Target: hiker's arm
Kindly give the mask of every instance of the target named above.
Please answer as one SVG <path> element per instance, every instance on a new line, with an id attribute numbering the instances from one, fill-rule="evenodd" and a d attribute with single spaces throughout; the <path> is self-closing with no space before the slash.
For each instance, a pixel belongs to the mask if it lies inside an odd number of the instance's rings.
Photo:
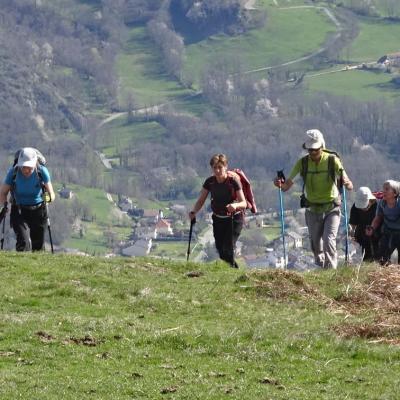
<path id="1" fill-rule="evenodd" d="M 7 198 L 9 191 L 10 193 L 11 186 L 5 183 L 0 186 L 0 204 L 3 204 L 7 202 Z"/>
<path id="2" fill-rule="evenodd" d="M 247 205 L 247 201 L 246 200 L 242 189 L 238 189 L 240 190 L 236 191 L 236 195 L 237 201 L 229 204 L 226 207 L 228 211 L 228 212 L 233 213 L 233 212 L 246 209 Z"/>
<path id="3" fill-rule="evenodd" d="M 279 179 L 280 178 L 275 178 L 274 183 L 275 186 L 277 187 L 281 187 L 282 191 L 286 192 L 288 190 L 292 187 L 294 183 L 290 178 L 286 179 L 286 181 L 282 183 Z"/>
<path id="4" fill-rule="evenodd" d="M 380 226 L 383 220 L 383 215 L 376 215 L 373 220 L 372 219 L 371 225 L 366 228 L 366 235 L 368 236 L 372 236 L 372 235 Z"/>
<path id="5" fill-rule="evenodd" d="M 48 193 L 50 197 L 50 201 L 47 202 L 50 202 L 55 200 L 55 195 L 53 187 L 51 182 L 47 182 L 49 183 L 44 183 L 44 186 L 47 193 Z"/>
<path id="6" fill-rule="evenodd" d="M 198 198 L 194 206 L 191 211 L 190 210 L 189 216 L 191 219 L 194 218 L 198 211 L 201 209 L 205 202 L 207 198 L 209 191 L 204 188 L 203 187 Z"/>
<path id="7" fill-rule="evenodd" d="M 349 190 L 353 190 L 353 186 L 352 182 L 349 178 L 344 170 L 342 172 L 342 181 L 344 186 Z"/>

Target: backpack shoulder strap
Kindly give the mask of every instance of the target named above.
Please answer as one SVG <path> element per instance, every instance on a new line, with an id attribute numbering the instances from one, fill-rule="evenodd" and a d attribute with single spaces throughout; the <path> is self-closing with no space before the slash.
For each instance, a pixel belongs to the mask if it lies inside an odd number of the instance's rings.
<path id="1" fill-rule="evenodd" d="M 308 162 L 309 156 L 307 155 L 305 156 L 303 156 L 301 160 L 301 167 L 300 174 L 303 180 L 302 192 L 304 195 L 304 190 L 306 181 L 306 177 L 308 172 Z"/>
<path id="2" fill-rule="evenodd" d="M 336 182 L 335 163 L 335 155 L 333 154 L 329 154 L 328 159 L 328 173 L 333 182 L 337 183 Z"/>

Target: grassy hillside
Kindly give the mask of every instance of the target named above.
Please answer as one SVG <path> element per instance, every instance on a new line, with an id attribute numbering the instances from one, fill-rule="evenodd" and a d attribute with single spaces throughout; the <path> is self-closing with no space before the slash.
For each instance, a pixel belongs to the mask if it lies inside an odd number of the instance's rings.
<path id="1" fill-rule="evenodd" d="M 367 100 L 372 101 L 380 99 L 391 100 L 399 99 L 400 93 L 394 84 L 391 83 L 392 75 L 382 72 L 358 70 L 352 70 L 350 71 L 345 71 L 328 74 L 323 74 L 313 77 L 311 76 L 306 78 L 305 83 L 306 88 L 311 92 L 319 91 L 334 94 L 340 96 L 349 96 L 357 99 L 361 101 Z"/>
<path id="2" fill-rule="evenodd" d="M 162 65 L 162 61 L 159 51 L 151 41 L 146 33 L 145 27 L 139 26 L 130 29 L 129 33 L 129 37 L 117 61 L 117 72 L 120 79 L 120 101 L 123 103 L 126 99 L 128 94 L 132 94 L 137 102 L 137 106 L 143 107 L 155 104 L 160 104 L 168 100 L 184 95 L 188 95 L 191 92 L 183 88 L 178 82 L 167 75 Z"/>
<path id="3" fill-rule="evenodd" d="M 186 47 L 187 55 L 185 67 L 186 73 L 198 78 L 202 69 L 214 59 L 218 57 L 236 58 L 242 61 L 244 70 L 250 70 L 286 62 L 307 55 L 318 49 L 324 42 L 328 33 L 335 31 L 334 25 L 321 10 L 312 8 L 296 9 L 280 9 L 265 6 L 268 13 L 268 19 L 264 28 L 252 30 L 244 35 L 231 37 L 224 35 L 215 35 L 204 41 Z"/>
<path id="4" fill-rule="evenodd" d="M 52 399 L 189 399 L 258 399 L 262 398 L 285 399 L 397 399 L 400 380 L 400 358 L 398 349 L 394 344 L 399 342 L 399 323 L 395 308 L 400 302 L 394 286 L 400 284 L 397 270 L 362 269 L 359 277 L 356 270 L 344 268 L 338 271 L 320 271 L 302 275 L 280 271 L 254 272 L 230 269 L 223 265 L 170 264 L 150 259 L 115 259 L 109 260 L 87 257 L 54 256 L 43 254 L 28 255 L 0 253 L 0 271 L 4 284 L 0 288 L 2 318 L 0 324 L 0 395 L 2 399 L 29 398 Z M 381 286 L 392 297 L 388 300 L 379 291 Z M 387 304 L 387 309 L 378 308 Z"/>

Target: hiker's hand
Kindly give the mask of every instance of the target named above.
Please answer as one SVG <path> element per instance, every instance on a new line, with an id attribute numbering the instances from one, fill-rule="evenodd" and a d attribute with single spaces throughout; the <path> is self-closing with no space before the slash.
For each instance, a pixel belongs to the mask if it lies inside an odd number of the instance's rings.
<path id="1" fill-rule="evenodd" d="M 274 180 L 274 185 L 277 187 L 282 187 L 282 186 L 284 182 L 285 181 L 281 178 L 276 177 Z"/>
<path id="2" fill-rule="evenodd" d="M 189 216 L 190 220 L 195 221 L 196 219 L 196 213 L 194 211 L 190 211 L 189 214 Z"/>
<path id="3" fill-rule="evenodd" d="M 226 208 L 229 213 L 233 213 L 237 211 L 236 205 L 233 203 L 229 204 L 226 207 Z"/>
<path id="4" fill-rule="evenodd" d="M 374 232 L 374 228 L 371 226 L 367 226 L 365 230 L 365 234 L 370 237 L 371 236 L 372 236 Z"/>
<path id="5" fill-rule="evenodd" d="M 44 202 L 49 203 L 52 201 L 51 195 L 47 192 L 44 192 L 43 197 Z"/>
<path id="6" fill-rule="evenodd" d="M 353 185 L 351 180 L 345 175 L 344 174 L 342 180 L 344 187 L 345 185 L 346 189 L 351 190 L 353 189 Z"/>

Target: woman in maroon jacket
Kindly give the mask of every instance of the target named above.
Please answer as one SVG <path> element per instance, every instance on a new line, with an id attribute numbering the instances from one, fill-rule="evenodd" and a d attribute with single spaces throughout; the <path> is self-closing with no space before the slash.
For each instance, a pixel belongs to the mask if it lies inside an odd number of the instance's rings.
<path id="1" fill-rule="evenodd" d="M 211 158 L 210 163 L 213 173 L 213 175 L 206 179 L 204 183 L 198 199 L 189 215 L 190 219 L 194 219 L 197 213 L 203 206 L 207 198 L 209 193 L 211 193 L 211 204 L 213 224 L 213 230 L 216 248 L 221 259 L 227 262 L 234 268 L 239 268 L 234 259 L 234 251 L 237 240 L 241 232 L 243 224 L 243 211 L 247 205 L 240 180 L 235 176 L 231 176 L 228 172 L 228 162 L 227 157 L 223 154 L 216 154 Z"/>

